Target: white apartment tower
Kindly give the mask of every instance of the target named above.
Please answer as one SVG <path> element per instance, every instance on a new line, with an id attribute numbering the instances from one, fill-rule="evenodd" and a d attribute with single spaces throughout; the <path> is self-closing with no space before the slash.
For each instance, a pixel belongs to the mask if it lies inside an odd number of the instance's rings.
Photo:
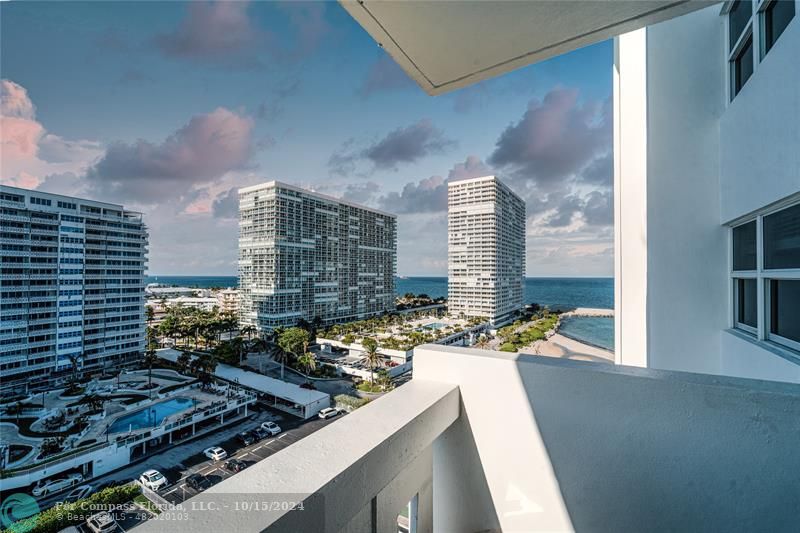
<path id="1" fill-rule="evenodd" d="M 487 318 L 494 324 L 503 324 L 523 307 L 525 263 L 525 202 L 494 175 L 476 178 L 454 181 L 448 183 L 448 309 L 451 314 Z"/>
<path id="2" fill-rule="evenodd" d="M 12 187 L 2 186 L 0 190 L 0 241 L 2 248 L 0 279 L 2 302 L 0 306 L 0 381 L 4 390 L 38 386 L 71 374 L 74 364 L 83 371 L 107 369 L 137 360 L 143 351 L 145 339 L 144 298 L 144 281 L 148 236 L 141 214 L 125 210 L 123 206 Z"/>
<path id="3" fill-rule="evenodd" d="M 240 212 L 239 262 L 240 322 L 256 326 L 261 331 L 269 331 L 279 326 L 294 326 L 301 320 L 321 325 L 358 320 L 395 310 L 396 219 L 394 215 L 275 181 L 239 190 Z"/>

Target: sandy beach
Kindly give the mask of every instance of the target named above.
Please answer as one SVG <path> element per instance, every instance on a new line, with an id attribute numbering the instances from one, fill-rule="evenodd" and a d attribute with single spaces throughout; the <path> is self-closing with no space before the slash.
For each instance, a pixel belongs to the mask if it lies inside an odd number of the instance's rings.
<path id="1" fill-rule="evenodd" d="M 610 351 L 585 344 L 556 333 L 547 340 L 536 341 L 532 346 L 521 349 L 519 353 L 570 359 L 610 363 L 614 363 L 614 353 Z"/>

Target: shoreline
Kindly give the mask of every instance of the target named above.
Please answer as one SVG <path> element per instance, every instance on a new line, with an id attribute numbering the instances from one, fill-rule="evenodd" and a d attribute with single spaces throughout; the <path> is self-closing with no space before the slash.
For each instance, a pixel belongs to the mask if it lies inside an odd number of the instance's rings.
<path id="1" fill-rule="evenodd" d="M 579 341 L 556 332 L 545 340 L 536 341 L 533 345 L 519 350 L 520 354 L 544 356 L 549 357 L 600 362 L 610 364 L 614 364 L 615 360 L 615 356 L 613 352 L 600 347 L 595 346 Z"/>

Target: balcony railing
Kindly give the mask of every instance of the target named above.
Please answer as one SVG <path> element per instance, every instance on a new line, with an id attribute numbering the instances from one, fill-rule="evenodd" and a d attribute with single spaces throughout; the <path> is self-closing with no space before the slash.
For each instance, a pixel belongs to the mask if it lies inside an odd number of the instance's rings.
<path id="1" fill-rule="evenodd" d="M 397 515 L 413 500 L 408 529 L 415 532 L 544 531 L 673 531 L 794 530 L 800 501 L 797 478 L 800 456 L 796 452 L 800 427 L 800 385 L 641 369 L 602 364 L 426 345 L 415 349 L 414 380 L 183 503 L 187 519 L 175 525 L 182 531 L 210 530 L 263 531 L 368 531 L 397 533 Z M 301 502 L 301 506 L 252 507 L 240 502 Z M 159 530 L 160 523 L 141 525 L 142 533 Z"/>

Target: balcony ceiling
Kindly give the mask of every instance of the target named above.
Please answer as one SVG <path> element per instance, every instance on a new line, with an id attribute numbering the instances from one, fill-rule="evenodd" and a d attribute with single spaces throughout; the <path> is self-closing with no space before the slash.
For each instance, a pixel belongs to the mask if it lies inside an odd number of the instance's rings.
<path id="1" fill-rule="evenodd" d="M 340 0 L 343 6 L 426 92 L 433 95 L 444 93 L 591 44 L 716 3 L 696 0 L 608 0 L 454 1 Z"/>

